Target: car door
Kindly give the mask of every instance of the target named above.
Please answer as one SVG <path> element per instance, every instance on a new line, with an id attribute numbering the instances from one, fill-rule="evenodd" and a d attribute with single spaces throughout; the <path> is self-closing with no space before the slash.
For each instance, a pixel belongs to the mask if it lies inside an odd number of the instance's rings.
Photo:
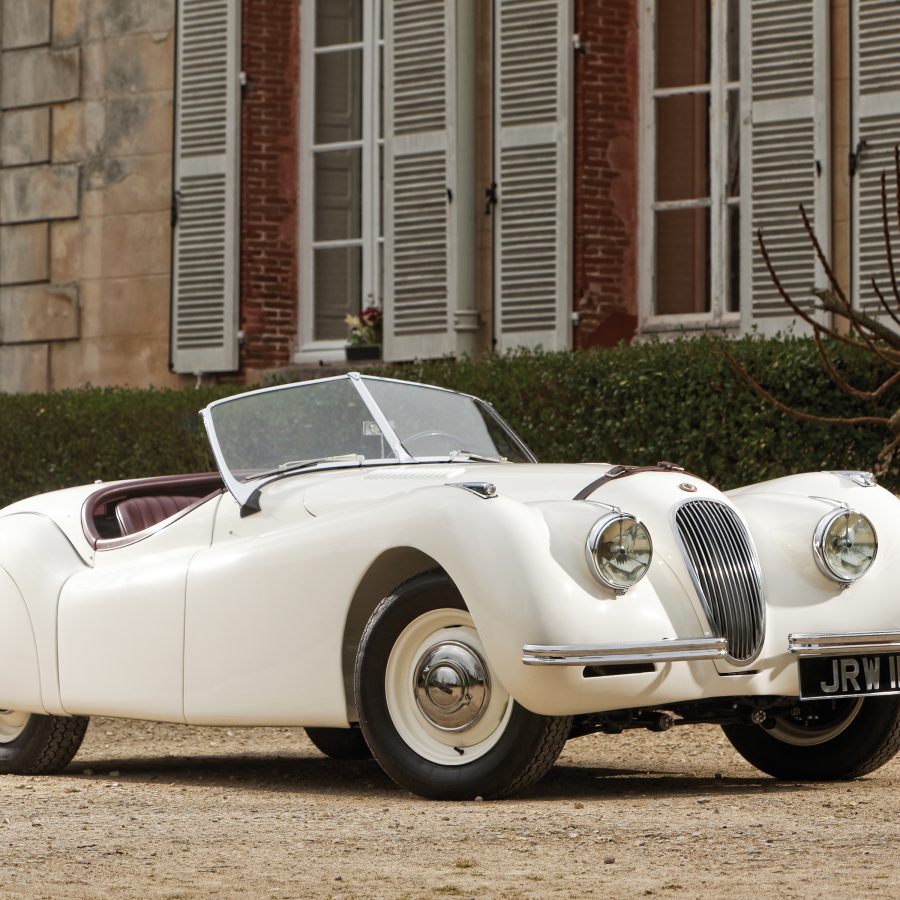
<path id="1" fill-rule="evenodd" d="M 264 487 L 259 512 L 242 517 L 237 502 L 226 493 L 218 509 L 212 546 L 193 557 L 188 578 L 185 620 L 185 718 L 191 724 L 273 725 L 346 725 L 346 708 L 340 662 L 344 620 L 350 589 L 332 587 L 329 575 L 349 576 L 346 561 L 334 563 L 328 554 L 347 554 L 342 535 L 334 533 L 330 523 L 312 517 L 303 504 L 304 491 L 318 476 L 306 473 Z"/>

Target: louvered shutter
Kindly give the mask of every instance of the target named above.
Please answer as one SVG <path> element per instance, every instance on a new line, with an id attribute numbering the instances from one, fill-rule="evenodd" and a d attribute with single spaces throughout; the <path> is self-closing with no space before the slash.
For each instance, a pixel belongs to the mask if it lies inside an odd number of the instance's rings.
<path id="1" fill-rule="evenodd" d="M 473 349 L 471 339 L 477 327 L 474 298 L 473 138 L 474 132 L 473 75 L 473 8 L 471 0 L 393 0 L 385 5 L 386 60 L 385 107 L 385 320 L 384 357 L 389 360 L 438 357 Z"/>
<path id="2" fill-rule="evenodd" d="M 495 169 L 497 192 L 495 247 L 495 337 L 499 351 L 522 346 L 565 350 L 569 345 L 572 305 L 571 286 L 570 159 L 572 36 L 572 3 L 567 0 L 496 0 Z"/>
<path id="3" fill-rule="evenodd" d="M 874 277 L 886 300 L 892 297 L 883 232 L 880 173 L 887 171 L 888 211 L 891 232 L 895 233 L 895 189 L 893 149 L 900 141 L 900 9 L 895 0 L 856 0 L 852 6 L 855 43 L 853 57 L 855 62 L 854 83 L 854 147 L 861 141 L 866 141 L 860 152 L 854 188 L 854 242 L 855 301 L 868 313 L 885 313 L 870 283 Z"/>
<path id="4" fill-rule="evenodd" d="M 753 0 L 749 5 L 749 34 L 751 46 L 749 81 L 750 127 L 745 129 L 744 159 L 749 159 L 742 188 L 742 244 L 746 249 L 744 322 L 770 334 L 793 326 L 798 333 L 804 329 L 782 300 L 767 270 L 755 235 L 761 227 L 782 284 L 800 306 L 809 310 L 815 301 L 811 292 L 814 287 L 824 287 L 826 281 L 803 228 L 797 206 L 802 203 L 813 222 L 820 242 L 827 255 L 830 249 L 830 160 L 828 3 L 817 0 Z"/>
<path id="5" fill-rule="evenodd" d="M 175 219 L 173 261 L 172 370 L 183 373 L 230 371 L 238 369 L 239 150 L 240 120 L 239 45 L 239 0 L 179 0 L 178 13 L 175 167 Z"/>

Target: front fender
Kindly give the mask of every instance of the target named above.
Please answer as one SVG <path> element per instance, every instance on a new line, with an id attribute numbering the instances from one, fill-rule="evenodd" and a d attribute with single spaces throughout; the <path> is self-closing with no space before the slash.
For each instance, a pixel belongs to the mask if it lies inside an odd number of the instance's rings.
<path id="1" fill-rule="evenodd" d="M 896 563 L 900 556 L 900 500 L 881 487 L 860 485 L 843 476 L 831 473 L 812 473 L 786 477 L 735 491 L 728 496 L 746 518 L 759 555 L 765 589 L 768 617 L 767 632 L 779 641 L 779 650 L 785 653 L 787 634 L 794 632 L 882 631 L 900 629 L 900 604 L 898 600 Z M 827 577 L 817 567 L 813 552 L 813 537 L 817 524 L 840 503 L 864 513 L 874 525 L 878 539 L 877 556 L 869 571 L 846 589 Z"/>

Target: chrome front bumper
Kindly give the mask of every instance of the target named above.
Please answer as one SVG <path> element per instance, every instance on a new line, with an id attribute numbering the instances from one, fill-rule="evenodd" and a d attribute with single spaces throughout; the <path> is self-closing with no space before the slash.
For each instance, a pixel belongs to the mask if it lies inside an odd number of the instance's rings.
<path id="1" fill-rule="evenodd" d="M 525 665 L 540 666 L 589 666 L 721 659 L 727 655 L 728 646 L 725 637 L 669 640 L 644 643 L 593 645 L 524 645 L 522 661 Z"/>
<path id="2" fill-rule="evenodd" d="M 522 663 L 532 666 L 593 666 L 723 659 L 727 656 L 728 644 L 726 638 L 712 637 L 656 641 L 652 642 L 597 645 L 524 645 Z M 817 634 L 788 634 L 788 652 L 798 656 L 835 656 L 865 653 L 900 653 L 900 631 Z"/>
<path id="3" fill-rule="evenodd" d="M 790 653 L 800 656 L 834 656 L 867 653 L 900 653 L 900 632 L 878 632 L 815 634 L 788 634 L 788 648 Z"/>

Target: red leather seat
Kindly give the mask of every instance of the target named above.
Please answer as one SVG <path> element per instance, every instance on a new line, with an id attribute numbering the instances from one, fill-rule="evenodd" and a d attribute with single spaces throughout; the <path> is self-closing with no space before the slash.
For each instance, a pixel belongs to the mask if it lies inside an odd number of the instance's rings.
<path id="1" fill-rule="evenodd" d="M 174 515 L 200 499 L 192 496 L 152 495 L 134 497 L 123 500 L 116 506 L 115 513 L 123 536 L 130 535 L 144 530 Z"/>

